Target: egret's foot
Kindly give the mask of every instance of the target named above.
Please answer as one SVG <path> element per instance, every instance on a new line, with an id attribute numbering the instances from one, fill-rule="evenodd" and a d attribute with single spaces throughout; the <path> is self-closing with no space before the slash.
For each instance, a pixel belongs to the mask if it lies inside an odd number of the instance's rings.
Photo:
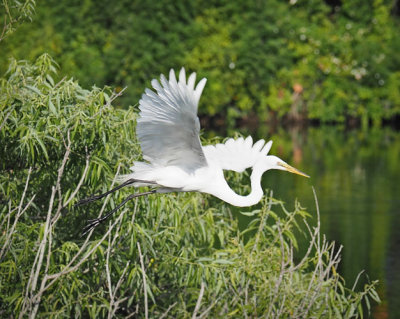
<path id="1" fill-rule="evenodd" d="M 88 224 L 83 228 L 81 237 L 85 236 L 88 233 L 93 229 L 102 223 L 105 219 L 106 218 L 95 218 L 97 219 L 88 220 Z"/>
<path id="2" fill-rule="evenodd" d="M 84 227 L 83 232 L 81 236 L 83 236 L 89 232 L 107 219 L 130 200 L 137 197 L 153 194 L 157 192 L 157 191 L 158 190 L 154 189 L 152 190 L 147 192 L 135 194 L 130 195 L 126 198 L 117 206 L 109 212 L 104 216 L 96 219 L 88 220 L 88 224 Z"/>

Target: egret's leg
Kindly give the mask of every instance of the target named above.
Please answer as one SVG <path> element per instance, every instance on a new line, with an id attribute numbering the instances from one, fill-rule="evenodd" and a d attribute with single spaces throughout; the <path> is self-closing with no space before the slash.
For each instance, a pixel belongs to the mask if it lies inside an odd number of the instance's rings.
<path id="1" fill-rule="evenodd" d="M 130 179 L 128 180 L 122 184 L 102 194 L 96 195 L 92 195 L 89 197 L 81 200 L 73 206 L 78 206 L 86 204 L 97 200 L 103 198 L 108 195 L 124 187 L 137 182 L 149 184 L 157 184 L 155 183 L 150 181 L 146 181 L 134 179 Z"/>
<path id="2" fill-rule="evenodd" d="M 123 206 L 130 200 L 137 197 L 148 195 L 156 193 L 156 189 L 150 191 L 141 193 L 133 194 L 130 195 L 126 198 L 117 206 L 105 215 L 102 217 L 90 220 L 88 220 L 88 223 L 84 228 L 81 236 L 83 236 L 89 232 L 104 221 L 113 214 L 120 208 Z"/>

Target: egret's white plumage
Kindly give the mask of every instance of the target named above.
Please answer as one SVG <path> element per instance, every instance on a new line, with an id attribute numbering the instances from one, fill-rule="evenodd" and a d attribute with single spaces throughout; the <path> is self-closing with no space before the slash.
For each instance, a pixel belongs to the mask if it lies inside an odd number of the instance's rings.
<path id="1" fill-rule="evenodd" d="M 178 82 L 174 71 L 170 70 L 169 81 L 161 74 L 160 82 L 154 79 L 151 83 L 156 92 L 146 89 L 139 103 L 140 113 L 137 122 L 137 136 L 143 152 L 143 157 L 146 162 L 135 162 L 131 169 L 133 173 L 122 176 L 122 181 L 135 180 L 132 186 L 141 186 L 145 185 L 157 188 L 157 192 L 181 191 L 197 191 L 211 194 L 233 205 L 240 206 L 250 206 L 255 204 L 262 198 L 263 194 L 260 181 L 263 173 L 269 169 L 276 169 L 285 170 L 305 176 L 305 174 L 293 168 L 277 157 L 268 155 L 272 142 L 265 143 L 264 139 L 253 143 L 252 137 L 233 139 L 229 139 L 223 144 L 202 146 L 199 138 L 200 124 L 197 115 L 198 103 L 206 81 L 205 77 L 195 86 L 196 73 L 192 73 L 187 80 L 184 68 L 181 68 Z M 246 196 L 238 195 L 229 187 L 224 178 L 223 170 L 231 170 L 242 172 L 249 167 L 253 169 L 251 177 L 252 192 Z"/>
<path id="2" fill-rule="evenodd" d="M 195 86 L 196 73 L 192 73 L 186 81 L 185 68 L 181 68 L 178 82 L 172 69 L 168 80 L 161 74 L 160 82 L 154 79 L 151 83 L 156 92 L 146 89 L 139 103 L 140 113 L 137 122 L 137 136 L 141 146 L 145 162 L 135 162 L 131 174 L 121 176 L 120 180 L 122 184 L 107 192 L 81 200 L 75 205 L 83 205 L 102 198 L 121 188 L 129 185 L 138 186 L 149 186 L 154 189 L 143 193 L 132 194 L 104 216 L 90 221 L 83 230 L 83 236 L 104 221 L 127 202 L 135 197 L 164 192 L 179 191 L 196 191 L 211 194 L 235 206 L 250 206 L 259 202 L 263 195 L 263 191 L 261 187 L 261 178 L 264 172 L 270 169 L 277 169 L 284 170 L 304 176 L 308 176 L 289 165 L 279 158 L 268 154 L 272 144 L 272 140 L 267 143 L 262 139 L 254 143 L 251 137 L 234 139 L 229 139 L 223 144 L 202 146 L 199 138 L 200 124 L 197 115 L 197 110 L 200 97 L 206 83 L 205 77 Z M 252 167 L 251 182 L 251 193 L 246 196 L 236 194 L 229 186 L 225 180 L 223 170 L 230 170 L 241 172 Z"/>

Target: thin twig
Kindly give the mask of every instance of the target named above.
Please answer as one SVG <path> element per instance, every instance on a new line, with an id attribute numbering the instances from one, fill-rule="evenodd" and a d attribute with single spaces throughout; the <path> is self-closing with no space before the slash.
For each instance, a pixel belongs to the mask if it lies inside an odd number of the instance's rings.
<path id="1" fill-rule="evenodd" d="M 53 86 L 52 90 L 56 89 L 57 87 L 61 85 L 61 83 L 62 83 L 66 80 L 67 76 L 64 76 L 60 81 Z"/>
<path id="2" fill-rule="evenodd" d="M 192 315 L 192 319 L 196 319 L 197 313 L 199 311 L 201 304 L 201 302 L 203 297 L 205 286 L 204 282 L 202 280 L 199 294 L 195 307 L 195 308 Z"/>
<path id="3" fill-rule="evenodd" d="M 267 209 L 265 212 L 265 205 L 263 205 L 262 214 L 260 224 L 257 232 L 255 241 L 253 246 L 252 251 L 253 252 L 255 251 L 258 245 L 259 239 L 260 241 L 260 236 L 266 222 L 267 222 L 268 216 L 268 214 L 266 217 L 266 212 L 268 212 L 271 210 L 272 204 L 273 191 L 271 189 L 269 196 L 269 200 Z"/>
<path id="4" fill-rule="evenodd" d="M 126 273 L 129 267 L 130 263 L 130 261 L 128 261 L 118 281 L 115 287 L 114 291 L 114 295 L 115 297 L 116 293 L 119 289 L 122 283 Z"/>
<path id="5" fill-rule="evenodd" d="M 92 119 L 96 118 L 103 110 L 104 109 L 111 106 L 111 104 L 116 98 L 120 97 L 127 88 L 128 87 L 125 87 L 118 92 L 116 93 L 114 90 L 110 98 L 104 106 L 100 107 L 99 111 L 95 113 L 95 114 L 90 117 Z"/>
<path id="6" fill-rule="evenodd" d="M 84 171 L 78 184 L 74 191 L 73 191 L 71 195 L 65 202 L 63 206 L 66 207 L 69 203 L 76 195 L 81 187 L 83 183 L 89 168 L 89 161 L 90 157 L 87 153 L 86 159 L 86 163 L 85 166 Z"/>
<path id="7" fill-rule="evenodd" d="M 25 184 L 24 190 L 18 207 L 18 211 L 15 216 L 13 224 L 10 230 L 8 226 L 7 227 L 7 233 L 5 241 L 3 246 L 0 252 L 0 261 L 2 258 L 7 248 L 10 244 L 10 242 L 19 219 L 24 213 L 32 203 L 36 195 L 36 194 L 32 197 L 24 208 L 22 208 L 23 202 L 26 195 L 31 174 L 32 170 L 31 166 L 28 171 L 28 175 Z M 13 210 L 9 210 L 8 217 L 10 218 L 11 214 Z"/>
<path id="8" fill-rule="evenodd" d="M 173 304 L 169 306 L 167 310 L 158 318 L 161 319 L 162 319 L 166 317 L 171 309 L 176 305 L 177 305 L 177 302 L 174 302 Z"/>
<path id="9" fill-rule="evenodd" d="M 366 271 L 364 270 L 363 270 L 359 272 L 353 285 L 351 290 L 354 291 L 359 280 L 361 275 Z"/>
<path id="10" fill-rule="evenodd" d="M 143 283 L 144 293 L 144 300 L 145 314 L 145 318 L 148 319 L 148 303 L 147 292 L 147 288 L 146 275 L 144 265 L 143 258 L 140 245 L 138 241 L 137 243 L 138 251 L 139 255 L 142 272 Z"/>
<path id="11" fill-rule="evenodd" d="M 119 304 L 127 299 L 127 297 L 123 298 L 118 299 L 120 300 L 115 300 L 115 297 L 121 285 L 126 272 L 129 266 L 130 262 L 128 261 L 113 291 L 112 286 L 111 277 L 109 263 L 110 251 L 113 244 L 111 241 L 111 232 L 109 235 L 108 243 L 108 247 L 106 253 L 106 262 L 105 266 L 106 270 L 107 283 L 110 297 L 110 302 L 108 316 L 110 319 L 114 317 L 116 311 L 118 310 Z M 114 241 L 116 239 L 113 239 L 113 243 Z M 118 233 L 118 230 L 115 232 Z"/>
<path id="12" fill-rule="evenodd" d="M 58 198 L 59 198 L 58 202 L 58 206 L 56 214 L 53 216 L 52 220 L 52 224 L 56 224 L 55 223 L 58 219 L 61 213 L 63 207 L 62 202 L 62 196 L 61 179 L 63 175 L 66 164 L 69 158 L 69 156 L 71 152 L 71 144 L 70 133 L 70 129 L 68 129 L 67 134 L 67 138 L 68 144 L 65 145 L 66 151 L 65 152 L 62 163 L 58 170 L 58 174 L 56 183 L 56 187 L 58 194 Z M 65 144 L 65 140 L 64 143 Z"/>
<path id="13" fill-rule="evenodd" d="M 13 110 L 13 109 L 9 111 L 4 118 L 3 121 L 0 126 L 0 131 L 1 131 L 6 122 L 8 118 L 11 114 Z"/>
<path id="14" fill-rule="evenodd" d="M 108 248 L 106 252 L 106 260 L 105 262 L 106 276 L 109 294 L 110 296 L 110 305 L 109 318 L 110 316 L 110 315 L 112 307 L 114 300 L 114 298 L 112 290 L 111 277 L 109 267 L 110 244 L 111 242 L 111 232 L 108 237 Z"/>
<path id="15" fill-rule="evenodd" d="M 44 229 L 43 238 L 40 244 L 38 251 L 39 256 L 38 261 L 36 265 L 36 269 L 30 290 L 32 294 L 35 292 L 38 280 L 44 257 L 45 250 L 48 239 L 48 234 L 51 229 L 50 220 L 51 216 L 51 212 L 53 208 L 54 200 L 57 190 L 54 185 L 52 188 L 52 194 L 51 194 L 49 206 Z M 33 304 L 33 309 L 29 316 L 30 319 L 34 319 L 38 310 L 42 294 L 38 294 L 34 296 L 30 300 Z M 46 279 L 46 275 L 43 279 L 42 285 Z"/>
<path id="16" fill-rule="evenodd" d="M 7 22 L 7 16 L 4 16 L 4 23 L 1 35 L 0 36 L 0 42 L 5 38 L 5 34 L 8 27 Z"/>
<path id="17" fill-rule="evenodd" d="M 127 319 L 131 318 L 137 314 L 139 313 L 139 306 L 140 305 L 136 304 L 136 308 L 135 311 L 126 316 L 125 319 Z"/>
<path id="18" fill-rule="evenodd" d="M 205 318 L 210 310 L 217 304 L 221 297 L 222 298 L 224 294 L 225 296 L 225 293 L 223 293 L 220 297 L 215 299 L 215 301 L 202 312 L 198 317 L 198 319 L 200 319 Z"/>
<path id="19" fill-rule="evenodd" d="M 273 298 L 270 304 L 267 317 L 269 318 L 272 317 L 273 306 L 275 305 L 275 302 L 279 295 L 278 294 L 279 289 L 283 279 L 283 277 L 285 273 L 285 254 L 284 241 L 282 233 L 282 231 L 279 225 L 281 223 L 277 222 L 276 226 L 277 226 L 279 237 L 280 242 L 281 258 L 281 265 L 278 279 L 275 284 L 275 287 L 273 293 Z"/>

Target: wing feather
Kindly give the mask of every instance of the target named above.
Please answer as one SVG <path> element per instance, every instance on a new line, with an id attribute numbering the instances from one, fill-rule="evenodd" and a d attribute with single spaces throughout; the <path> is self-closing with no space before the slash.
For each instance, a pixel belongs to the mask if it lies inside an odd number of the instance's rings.
<path id="1" fill-rule="evenodd" d="M 265 157 L 268 153 L 272 144 L 272 140 L 267 143 L 262 139 L 253 144 L 254 143 L 250 135 L 245 139 L 241 138 L 235 139 L 228 139 L 224 144 L 220 143 L 220 144 L 204 146 L 203 150 L 208 162 L 217 165 L 223 169 L 236 171 L 237 172 L 242 172 L 246 169 L 255 165 L 255 164 L 261 157 Z"/>
<path id="2" fill-rule="evenodd" d="M 199 138 L 200 123 L 197 114 L 198 103 L 203 89 L 206 83 L 205 77 L 195 86 L 196 73 L 192 73 L 189 77 L 187 82 L 184 68 L 181 68 L 178 82 L 175 76 L 175 72 L 171 69 L 168 81 L 164 75 L 160 75 L 160 82 L 154 78 L 150 83 L 156 92 L 146 89 L 139 103 L 140 114 L 137 123 L 137 135 L 144 155 L 144 159 L 155 165 L 164 166 L 178 166 L 187 171 L 192 171 L 197 168 L 208 165 Z"/>

